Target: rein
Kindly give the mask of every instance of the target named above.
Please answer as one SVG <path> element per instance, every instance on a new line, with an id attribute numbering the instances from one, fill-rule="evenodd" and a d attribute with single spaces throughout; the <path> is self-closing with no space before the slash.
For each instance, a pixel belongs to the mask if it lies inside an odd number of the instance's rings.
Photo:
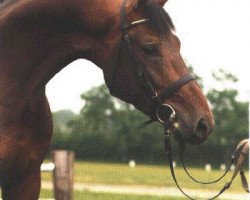
<path id="1" fill-rule="evenodd" d="M 218 182 L 225 177 L 228 172 L 229 172 L 231 167 L 234 164 L 236 157 L 234 152 L 231 156 L 231 161 L 224 173 L 218 178 L 214 180 L 210 181 L 202 181 L 198 180 L 191 175 L 187 169 L 186 164 L 185 166 L 184 155 L 185 147 L 182 145 L 181 144 L 179 148 L 180 150 L 179 156 L 182 164 L 182 166 L 187 175 L 195 182 L 201 184 L 213 184 Z"/>
<path id="2" fill-rule="evenodd" d="M 234 172 L 229 182 L 225 183 L 225 184 L 219 192 L 215 196 L 205 199 L 208 200 L 212 200 L 217 198 L 218 197 L 225 191 L 230 187 L 233 181 L 239 172 L 240 172 L 241 179 L 242 185 L 245 191 L 249 193 L 249 187 L 246 178 L 242 169 L 242 166 L 249 152 L 249 139 L 246 139 L 241 141 L 238 145 L 236 149 L 231 156 L 231 160 L 230 164 L 227 169 L 222 175 L 222 176 L 215 180 L 207 182 L 203 181 L 200 181 L 194 178 L 188 171 L 185 165 L 184 158 L 185 145 L 181 142 L 179 143 L 180 149 L 180 158 L 183 168 L 186 173 L 191 179 L 197 183 L 204 184 L 213 184 L 220 181 L 229 172 L 232 165 L 232 164 L 236 164 L 236 167 Z M 173 160 L 171 146 L 170 135 L 172 132 L 172 127 L 170 127 L 174 124 L 166 123 L 164 125 L 164 134 L 165 152 L 168 159 L 172 177 L 178 189 L 187 197 L 192 200 L 196 200 L 196 199 L 187 194 L 180 186 L 177 180 L 175 173 L 173 164 Z"/>

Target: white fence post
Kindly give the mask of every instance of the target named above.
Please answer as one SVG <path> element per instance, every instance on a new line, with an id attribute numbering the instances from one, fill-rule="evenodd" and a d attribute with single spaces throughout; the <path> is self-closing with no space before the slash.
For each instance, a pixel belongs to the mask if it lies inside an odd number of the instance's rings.
<path id="1" fill-rule="evenodd" d="M 55 168 L 53 172 L 53 180 L 54 190 L 55 200 L 73 200 L 73 170 L 74 156 L 74 152 L 70 151 L 58 150 L 60 151 L 54 151 L 53 154 L 53 161 L 55 165 Z"/>

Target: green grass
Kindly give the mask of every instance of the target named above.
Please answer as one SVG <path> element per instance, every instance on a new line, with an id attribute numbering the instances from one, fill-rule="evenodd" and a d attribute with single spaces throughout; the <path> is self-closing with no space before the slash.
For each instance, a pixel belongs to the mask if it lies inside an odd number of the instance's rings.
<path id="1" fill-rule="evenodd" d="M 74 191 L 74 195 L 73 199 L 76 200 L 83 200 L 81 199 L 88 200 L 130 200 L 169 200 L 173 199 L 173 197 L 158 197 L 150 195 L 139 195 L 123 194 L 105 193 L 91 192 L 85 191 L 79 192 L 81 191 Z M 46 189 L 42 189 L 40 194 L 40 198 L 46 199 L 47 198 L 54 198 L 53 195 L 53 191 L 51 190 Z M 176 200 L 184 200 L 184 198 L 174 198 Z M 0 192 L 0 197 L 1 195 L 1 190 Z"/>
<path id="2" fill-rule="evenodd" d="M 74 178 L 75 183 L 91 183 L 100 184 L 123 185 L 137 185 L 154 186 L 158 186 L 175 187 L 175 185 L 171 175 L 169 167 L 165 166 L 154 166 L 138 165 L 133 169 L 129 168 L 128 165 L 122 164 L 97 163 L 85 162 L 75 162 L 74 171 L 75 171 Z M 177 167 L 176 170 L 176 174 L 177 178 L 180 183 L 181 187 L 186 188 L 196 189 L 213 190 L 217 190 L 221 189 L 224 185 L 231 178 L 232 172 L 222 181 L 218 184 L 212 185 L 202 185 L 194 183 L 193 181 L 189 179 L 182 169 Z M 212 180 L 220 176 L 222 172 L 218 170 L 214 170 L 211 172 L 207 172 L 202 169 L 194 168 L 190 168 L 190 173 L 199 179 L 204 180 Z M 242 189 L 239 177 L 237 177 L 232 185 L 228 191 L 240 193 L 244 193 L 243 189 Z M 51 173 L 42 173 L 42 181 L 51 181 Z M 246 174 L 248 178 L 248 173 L 246 173 Z"/>
<path id="3" fill-rule="evenodd" d="M 75 191 L 74 194 L 74 200 L 83 200 L 81 199 L 88 200 L 130 200 L 169 200 L 173 199 L 173 197 L 159 197 L 148 195 L 138 195 L 122 194 L 106 193 L 102 193 L 83 191 L 84 192 Z M 44 189 L 41 191 L 40 198 L 53 198 L 53 195 L 52 190 L 44 190 Z M 184 200 L 184 198 L 174 198 L 176 200 Z"/>

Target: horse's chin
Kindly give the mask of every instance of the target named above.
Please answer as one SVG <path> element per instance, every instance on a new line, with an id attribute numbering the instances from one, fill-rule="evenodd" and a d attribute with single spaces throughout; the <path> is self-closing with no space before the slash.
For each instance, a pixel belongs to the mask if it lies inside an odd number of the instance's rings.
<path id="1" fill-rule="evenodd" d="M 183 129 L 180 125 L 179 127 L 174 127 L 172 131 L 173 135 L 174 135 L 174 140 L 175 138 L 176 142 L 183 144 L 181 143 L 187 144 L 196 145 L 204 142 L 207 138 L 197 136 L 196 134 L 188 130 Z"/>

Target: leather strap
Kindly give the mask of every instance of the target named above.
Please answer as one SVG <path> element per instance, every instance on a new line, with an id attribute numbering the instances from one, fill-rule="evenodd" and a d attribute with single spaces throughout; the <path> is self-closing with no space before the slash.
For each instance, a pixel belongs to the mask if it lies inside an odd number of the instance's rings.
<path id="1" fill-rule="evenodd" d="M 169 98 L 170 96 L 179 90 L 182 86 L 186 84 L 190 81 L 195 79 L 194 75 L 190 74 L 184 76 L 178 80 L 174 82 L 170 85 L 167 87 L 166 87 L 160 92 L 159 97 L 162 100 Z"/>
<path id="2" fill-rule="evenodd" d="M 212 200 L 218 197 L 226 190 L 231 187 L 230 186 L 238 173 L 239 171 L 241 176 L 242 185 L 245 191 L 249 193 L 249 187 L 246 178 L 242 169 L 242 166 L 245 161 L 246 157 L 249 153 L 249 139 L 246 139 L 241 141 L 232 155 L 232 160 L 234 163 L 237 159 L 235 170 L 230 181 L 225 184 L 223 188 L 219 191 L 219 193 L 214 196 L 207 199 L 205 200 Z M 169 124 L 165 124 L 164 126 L 165 144 L 165 152 L 168 158 L 168 160 L 170 167 L 171 173 L 174 181 L 178 189 L 187 197 L 192 200 L 196 200 L 196 199 L 192 197 L 182 190 L 182 189 L 179 184 L 175 175 L 175 173 L 173 165 L 172 153 L 170 139 L 170 133 L 171 133 Z M 224 174 L 223 173 L 222 177 L 217 180 L 209 182 L 205 182 L 195 181 L 199 183 L 206 184 L 211 184 L 215 182 L 218 182 L 223 176 L 224 178 Z M 184 149 L 183 147 L 180 148 Z"/>

